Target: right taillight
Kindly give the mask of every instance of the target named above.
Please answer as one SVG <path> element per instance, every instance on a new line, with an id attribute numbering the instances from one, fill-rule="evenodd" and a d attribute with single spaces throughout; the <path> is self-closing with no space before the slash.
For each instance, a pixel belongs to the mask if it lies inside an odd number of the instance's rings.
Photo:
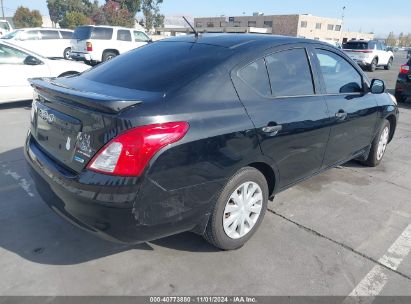
<path id="1" fill-rule="evenodd" d="M 410 67 L 406 64 L 405 64 L 401 66 L 400 69 L 400 74 L 408 74 L 410 70 Z"/>
<path id="2" fill-rule="evenodd" d="M 86 42 L 86 50 L 89 52 L 93 51 L 93 47 L 91 42 Z"/>
<path id="3" fill-rule="evenodd" d="M 140 176 L 151 159 L 159 150 L 168 145 L 176 142 L 182 139 L 190 128 L 188 122 L 172 122 L 170 123 L 155 124 L 137 127 L 129 130 L 121 134 L 113 139 L 100 150 L 93 158 L 87 166 L 88 169 L 96 172 L 113 175 L 124 176 Z"/>

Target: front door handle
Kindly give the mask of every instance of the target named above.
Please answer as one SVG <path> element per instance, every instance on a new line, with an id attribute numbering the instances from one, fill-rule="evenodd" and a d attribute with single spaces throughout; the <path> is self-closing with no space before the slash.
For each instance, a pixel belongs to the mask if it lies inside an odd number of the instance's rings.
<path id="1" fill-rule="evenodd" d="M 337 119 L 338 118 L 340 120 L 345 120 L 347 118 L 348 114 L 348 113 L 343 110 L 339 110 L 335 115 Z"/>
<path id="2" fill-rule="evenodd" d="M 271 126 L 269 125 L 264 127 L 263 126 L 262 131 L 266 133 L 270 133 L 272 135 L 276 135 L 278 132 L 282 130 L 282 125 L 277 125 Z"/>

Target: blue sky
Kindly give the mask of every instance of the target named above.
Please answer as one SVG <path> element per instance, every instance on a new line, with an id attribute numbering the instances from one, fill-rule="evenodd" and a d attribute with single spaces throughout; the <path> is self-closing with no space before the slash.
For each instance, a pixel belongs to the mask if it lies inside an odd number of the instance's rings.
<path id="1" fill-rule="evenodd" d="M 185 14 L 191 16 L 217 16 L 221 15 L 232 16 L 242 15 L 243 13 L 250 14 L 257 11 L 267 14 L 282 14 L 305 13 L 326 17 L 340 18 L 342 14 L 342 7 L 346 6 L 345 15 L 345 28 L 354 31 L 374 32 L 378 34 L 386 34 L 392 31 L 397 33 L 402 32 L 406 33 L 411 32 L 411 1 L 407 0 L 394 0 L 390 1 L 384 0 L 291 0 L 284 1 L 264 0 L 205 0 L 201 1 L 195 0 L 164 0 L 162 7 L 162 12 L 166 15 L 178 15 Z M 5 8 L 6 15 L 12 15 L 17 6 L 21 5 L 26 6 L 32 9 L 38 9 L 44 14 L 48 13 L 46 4 L 46 0 L 3 0 Z"/>

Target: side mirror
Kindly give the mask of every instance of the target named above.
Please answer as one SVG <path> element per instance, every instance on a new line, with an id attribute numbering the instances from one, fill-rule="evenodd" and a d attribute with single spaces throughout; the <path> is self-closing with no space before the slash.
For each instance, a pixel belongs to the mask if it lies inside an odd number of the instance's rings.
<path id="1" fill-rule="evenodd" d="M 371 85 L 370 90 L 372 94 L 381 94 L 385 92 L 385 85 L 384 81 L 377 79 L 373 79 L 371 83 Z"/>
<path id="2" fill-rule="evenodd" d="M 26 65 L 30 65 L 34 66 L 35 65 L 39 65 L 43 63 L 40 60 L 33 56 L 30 55 L 25 58 L 24 63 Z"/>

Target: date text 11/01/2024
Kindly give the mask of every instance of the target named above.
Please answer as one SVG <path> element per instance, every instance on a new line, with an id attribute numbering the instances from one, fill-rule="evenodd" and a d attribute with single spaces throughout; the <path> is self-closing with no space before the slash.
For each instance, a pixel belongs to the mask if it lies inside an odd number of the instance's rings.
<path id="1" fill-rule="evenodd" d="M 239 296 L 226 297 L 224 296 L 199 296 L 195 297 L 185 296 L 179 297 L 168 296 L 166 297 L 150 297 L 149 302 L 152 303 L 256 303 L 258 302 L 255 297 Z"/>

